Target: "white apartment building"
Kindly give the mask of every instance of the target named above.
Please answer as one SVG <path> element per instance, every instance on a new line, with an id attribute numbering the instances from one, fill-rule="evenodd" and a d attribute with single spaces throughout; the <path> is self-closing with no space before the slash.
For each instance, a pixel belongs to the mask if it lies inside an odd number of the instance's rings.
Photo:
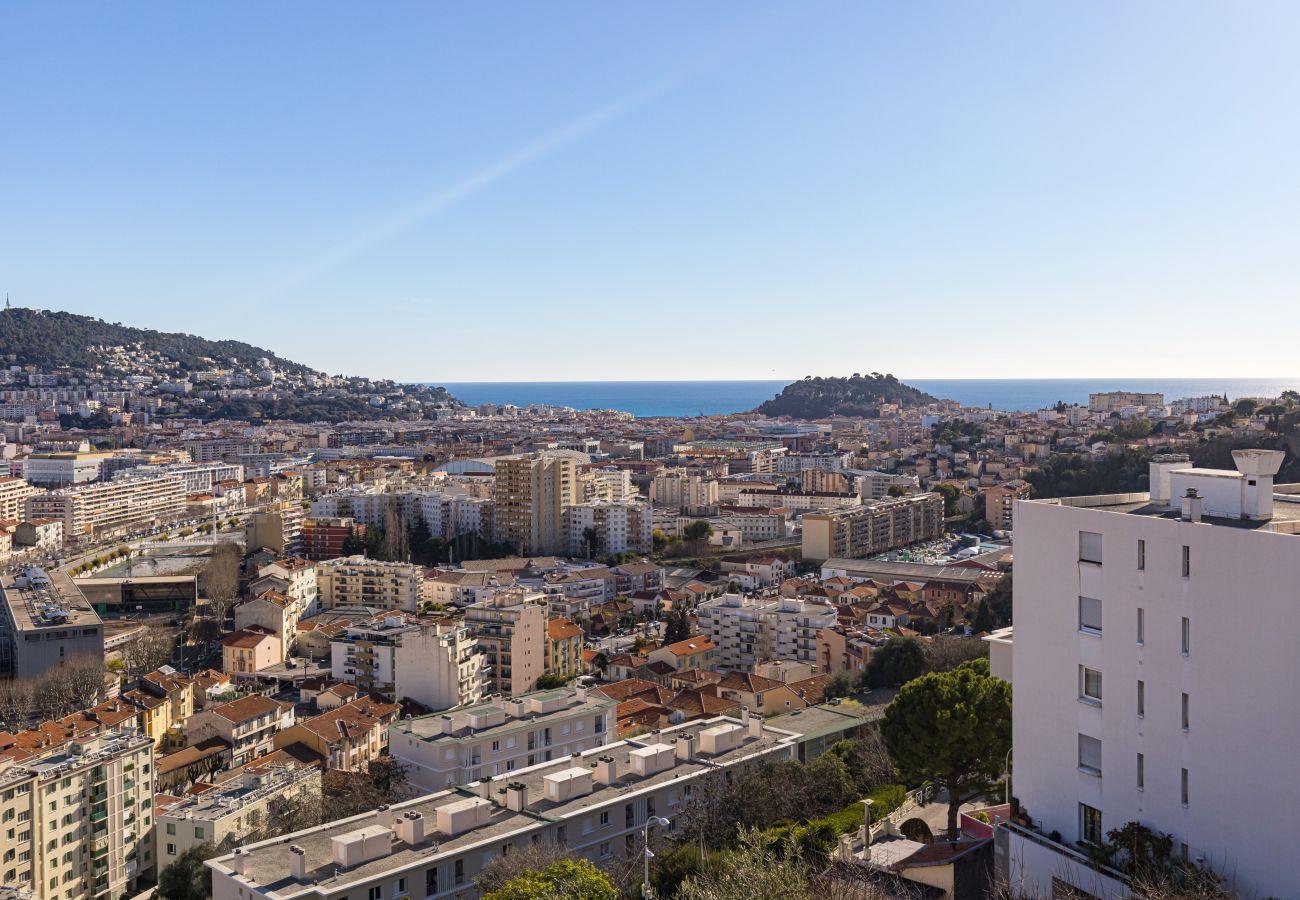
<path id="1" fill-rule="evenodd" d="M 82 484 L 45 493 L 34 494 L 26 498 L 26 519 L 57 519 L 62 521 L 65 540 L 72 541 L 90 537 L 104 537 L 135 527 L 164 524 L 180 519 L 185 509 L 185 494 L 182 480 L 172 474 Z"/>
<path id="2" fill-rule="evenodd" d="M 856 470 L 851 473 L 854 477 L 858 494 L 864 501 L 873 500 L 882 500 L 888 498 L 890 487 L 899 487 L 909 491 L 917 486 L 917 478 L 913 476 L 889 473 L 872 470 Z"/>
<path id="3" fill-rule="evenodd" d="M 353 556 L 317 563 L 316 580 L 321 609 L 349 606 L 361 606 L 415 612 L 421 600 L 424 580 L 422 567 L 413 564 L 372 560 L 362 556 Z"/>
<path id="4" fill-rule="evenodd" d="M 368 621 L 351 624 L 343 631 L 330 638 L 331 678 L 353 684 L 364 690 L 394 696 L 397 680 L 397 648 L 401 637 L 420 628 L 419 622 L 399 613 L 387 613 Z"/>
<path id="5" fill-rule="evenodd" d="M 114 475 L 114 480 L 144 478 L 160 475 L 172 475 L 181 479 L 185 493 L 210 493 L 219 482 L 226 481 L 242 482 L 244 478 L 244 466 L 217 462 L 209 463 L 188 463 L 157 465 L 143 465 L 121 471 Z"/>
<path id="6" fill-rule="evenodd" d="M 29 891 L 31 896 L 43 900 L 82 900 L 135 894 L 137 880 L 156 877 L 156 862 L 151 845 L 153 821 L 153 741 L 139 732 L 122 730 L 79 738 L 24 759 L 24 754 L 0 754 L 0 814 L 5 836 L 0 842 L 0 884 Z"/>
<path id="7" fill-rule="evenodd" d="M 406 699 L 414 700 L 434 711 L 478 702 L 484 695 L 486 676 L 485 654 L 479 649 L 476 638 L 459 620 L 448 619 L 432 623 L 424 623 L 400 634 L 394 652 L 395 699 L 399 701 Z"/>
<path id="8" fill-rule="evenodd" d="M 278 805 L 319 787 L 321 775 L 317 768 L 275 765 L 242 770 L 238 776 L 222 783 L 214 789 L 173 799 L 165 805 L 160 801 L 156 810 L 156 848 L 160 867 L 166 867 L 192 847 L 205 843 L 219 846 L 228 836 L 241 837 L 257 825 L 266 826 Z"/>
<path id="9" fill-rule="evenodd" d="M 822 560 L 834 557 L 861 557 L 883 552 L 942 536 L 944 529 L 942 496 L 936 493 L 929 492 L 905 497 L 869 502 L 857 507 L 822 513 L 809 513 L 803 516 L 802 551 L 803 559 Z"/>
<path id="10" fill-rule="evenodd" d="M 102 464 L 113 454 L 96 452 L 74 452 L 30 454 L 23 462 L 23 477 L 28 483 L 49 487 L 57 487 L 87 483 L 100 477 Z"/>
<path id="11" fill-rule="evenodd" d="M 1296 494 L 1274 494 L 1273 477 L 1282 461 L 1281 451 L 1235 450 L 1236 471 L 1196 469 L 1183 457 L 1157 457 L 1151 467 L 1151 492 L 1017 503 L 1015 542 L 1016 607 L 1013 634 L 997 636 L 999 669 L 1011 668 L 1015 687 L 1013 791 L 1045 835 L 1057 830 L 1067 844 L 1099 842 L 1110 831 L 1134 820 L 1174 837 L 1176 853 L 1222 872 L 1241 896 L 1295 896 L 1300 874 L 1293 833 L 1300 792 L 1289 772 L 1300 735 L 1300 664 L 1293 641 L 1300 628 L 1300 503 Z M 1041 842 L 1008 828 L 1013 885 L 1029 895 L 1053 895 L 1053 879 L 1063 879 L 1061 855 L 1044 856 Z M 1098 897 L 1122 896 L 1119 886 L 1075 866 L 1074 884 Z"/>
<path id="12" fill-rule="evenodd" d="M 425 791 L 440 790 L 523 769 L 617 741 L 617 702 L 597 692 L 578 687 L 532 693 L 513 698 L 494 697 L 463 709 L 395 722 L 389 728 L 389 753 L 408 767 L 411 783 Z"/>
<path id="13" fill-rule="evenodd" d="M 656 506 L 672 508 L 694 508 L 716 506 L 719 502 L 719 488 L 717 479 L 696 472 L 684 470 L 669 470 L 660 473 L 652 479 L 650 487 L 650 500 Z"/>
<path id="14" fill-rule="evenodd" d="M 730 768 L 769 759 L 791 759 L 797 755 L 798 736 L 747 717 L 736 719 L 718 717 L 662 730 L 634 743 L 619 742 L 505 774 L 477 785 L 473 796 L 446 789 L 370 813 L 249 846 L 206 862 L 213 874 L 213 900 L 233 900 L 272 893 L 284 900 L 414 897 L 445 898 L 477 895 L 474 879 L 492 859 L 535 841 L 562 844 L 570 857 L 584 858 L 603 866 L 639 864 L 643 829 L 652 816 L 666 818 L 668 833 L 698 785 Z"/>
<path id="15" fill-rule="evenodd" d="M 578 488 L 577 499 L 581 502 L 600 500 L 612 502 L 621 502 L 635 499 L 638 495 L 633 486 L 630 471 L 613 466 L 608 466 L 584 471 L 577 476 Z"/>
<path id="16" fill-rule="evenodd" d="M 484 601 L 466 607 L 464 621 L 485 652 L 488 678 L 488 688 L 491 692 L 514 696 L 531 691 L 545 670 L 546 623 L 547 609 L 545 597 L 539 592 L 516 588 L 499 592 Z"/>
<path id="17" fill-rule="evenodd" d="M 600 556 L 625 553 L 649 553 L 652 549 L 652 507 L 640 500 L 619 501 L 593 500 L 567 507 L 564 514 L 568 540 L 568 550 L 572 555 L 582 557 L 594 554 L 587 542 L 588 528 L 595 532 L 594 555 Z"/>
<path id="18" fill-rule="evenodd" d="M 729 593 L 700 603 L 696 611 L 701 631 L 717 646 L 718 668 L 751 672 L 756 664 L 773 660 L 817 661 L 817 635 L 820 630 L 833 627 L 837 621 L 835 606 L 794 598 L 766 598 Z"/>
<path id="19" fill-rule="evenodd" d="M 0 575 L 0 675 L 10 675 L 19 679 L 34 679 L 80 656 L 102 659 L 104 652 L 104 635 L 103 622 L 70 576 L 58 569 L 50 572 L 34 567 L 29 567 L 14 575 Z"/>

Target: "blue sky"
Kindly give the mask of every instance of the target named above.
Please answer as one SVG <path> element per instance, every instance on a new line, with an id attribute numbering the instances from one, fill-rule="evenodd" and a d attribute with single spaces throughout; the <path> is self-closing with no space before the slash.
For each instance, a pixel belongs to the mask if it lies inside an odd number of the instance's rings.
<path id="1" fill-rule="evenodd" d="M 326 370 L 420 381 L 771 378 L 881 370 L 907 377 L 1288 376 L 1300 369 L 1289 343 L 1300 325 L 1300 3 L 1012 3 L 727 2 L 691 3 L 60 3 L 0 4 L 0 287 L 19 305 L 70 310 L 132 324 L 248 340 Z"/>

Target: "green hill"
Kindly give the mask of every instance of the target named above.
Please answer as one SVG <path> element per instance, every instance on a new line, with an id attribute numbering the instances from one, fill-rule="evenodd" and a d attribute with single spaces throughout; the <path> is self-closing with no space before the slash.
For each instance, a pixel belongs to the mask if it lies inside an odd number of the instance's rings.
<path id="1" fill-rule="evenodd" d="M 277 368 L 297 375 L 314 372 L 310 367 L 284 359 L 265 349 L 234 340 L 213 341 L 192 335 L 130 327 L 68 312 L 13 308 L 0 310 L 0 355 L 13 355 L 20 364 L 34 364 L 44 369 L 73 368 L 89 372 L 105 364 L 105 356 L 91 348 L 102 346 L 127 346 L 139 344 L 141 349 L 158 353 L 172 360 L 180 372 L 226 365 L 233 358 L 243 369 L 255 369 L 258 359 L 267 358 Z"/>
<path id="2" fill-rule="evenodd" d="M 889 374 L 872 373 L 865 376 L 856 373 L 849 377 L 808 377 L 788 385 L 772 399 L 761 404 L 755 411 L 770 417 L 785 416 L 808 419 L 822 418 L 835 415 L 858 416 L 874 416 L 882 404 L 895 403 L 905 406 L 916 406 L 936 402 L 937 398 L 904 383 Z"/>

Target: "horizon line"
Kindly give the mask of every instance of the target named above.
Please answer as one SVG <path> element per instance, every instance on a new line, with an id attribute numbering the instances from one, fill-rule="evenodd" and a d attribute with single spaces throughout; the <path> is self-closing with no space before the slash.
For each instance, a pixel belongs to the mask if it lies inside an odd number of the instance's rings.
<path id="1" fill-rule="evenodd" d="M 1089 381 L 1279 381 L 1294 380 L 1300 383 L 1300 375 L 1208 375 L 1132 376 L 1007 376 L 951 378 L 926 376 L 915 378 L 894 375 L 896 379 L 904 383 L 928 381 L 964 382 Z M 621 384 L 634 383 L 659 384 L 799 382 L 806 379 L 773 377 L 736 379 L 714 378 L 660 379 L 630 378 L 618 379 L 543 379 L 415 381 L 400 381 L 397 383 L 433 386 L 477 384 L 489 385 L 550 384 Z M 811 376 L 815 378 L 847 378 L 851 376 Z"/>

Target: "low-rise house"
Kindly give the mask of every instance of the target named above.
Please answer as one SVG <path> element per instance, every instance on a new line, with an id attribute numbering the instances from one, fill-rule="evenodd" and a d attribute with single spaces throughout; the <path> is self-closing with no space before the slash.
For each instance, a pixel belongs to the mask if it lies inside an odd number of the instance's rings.
<path id="1" fill-rule="evenodd" d="M 274 749 L 274 736 L 276 732 L 293 726 L 295 721 L 294 704 L 271 699 L 255 694 L 226 703 L 210 707 L 192 716 L 186 727 L 187 744 L 192 747 L 211 737 L 220 737 L 232 746 L 232 764 L 239 765 Z"/>
<path id="2" fill-rule="evenodd" d="M 252 679 L 259 670 L 284 662 L 281 639 L 272 632 L 259 626 L 251 626 L 226 635 L 222 640 L 224 673 L 235 679 Z"/>
<path id="3" fill-rule="evenodd" d="M 707 637 L 699 635 L 656 649 L 649 654 L 649 661 L 666 663 L 675 671 L 700 668 L 711 669 L 716 666 L 717 646 Z"/>
<path id="4" fill-rule="evenodd" d="M 236 628 L 241 630 L 256 627 L 274 634 L 279 639 L 282 650 L 280 662 L 291 655 L 297 635 L 300 609 L 299 604 L 281 591 L 266 589 L 237 606 L 234 611 Z"/>
<path id="5" fill-rule="evenodd" d="M 334 708 L 298 723 L 274 736 L 275 749 L 283 749 L 294 744 L 303 744 L 324 758 L 329 769 L 363 773 L 385 747 L 388 724 L 401 708 L 396 704 L 377 704 L 362 699 Z"/>
<path id="6" fill-rule="evenodd" d="M 792 687 L 779 681 L 750 673 L 730 672 L 717 684 L 720 695 L 725 699 L 733 700 L 742 707 L 764 715 L 773 715 L 804 707 L 808 705 Z"/>
<path id="7" fill-rule="evenodd" d="M 567 619 L 558 618 L 548 620 L 547 625 L 546 657 L 545 670 L 547 674 L 569 678 L 582 674 L 585 670 L 582 654 L 584 634 L 581 628 Z"/>

